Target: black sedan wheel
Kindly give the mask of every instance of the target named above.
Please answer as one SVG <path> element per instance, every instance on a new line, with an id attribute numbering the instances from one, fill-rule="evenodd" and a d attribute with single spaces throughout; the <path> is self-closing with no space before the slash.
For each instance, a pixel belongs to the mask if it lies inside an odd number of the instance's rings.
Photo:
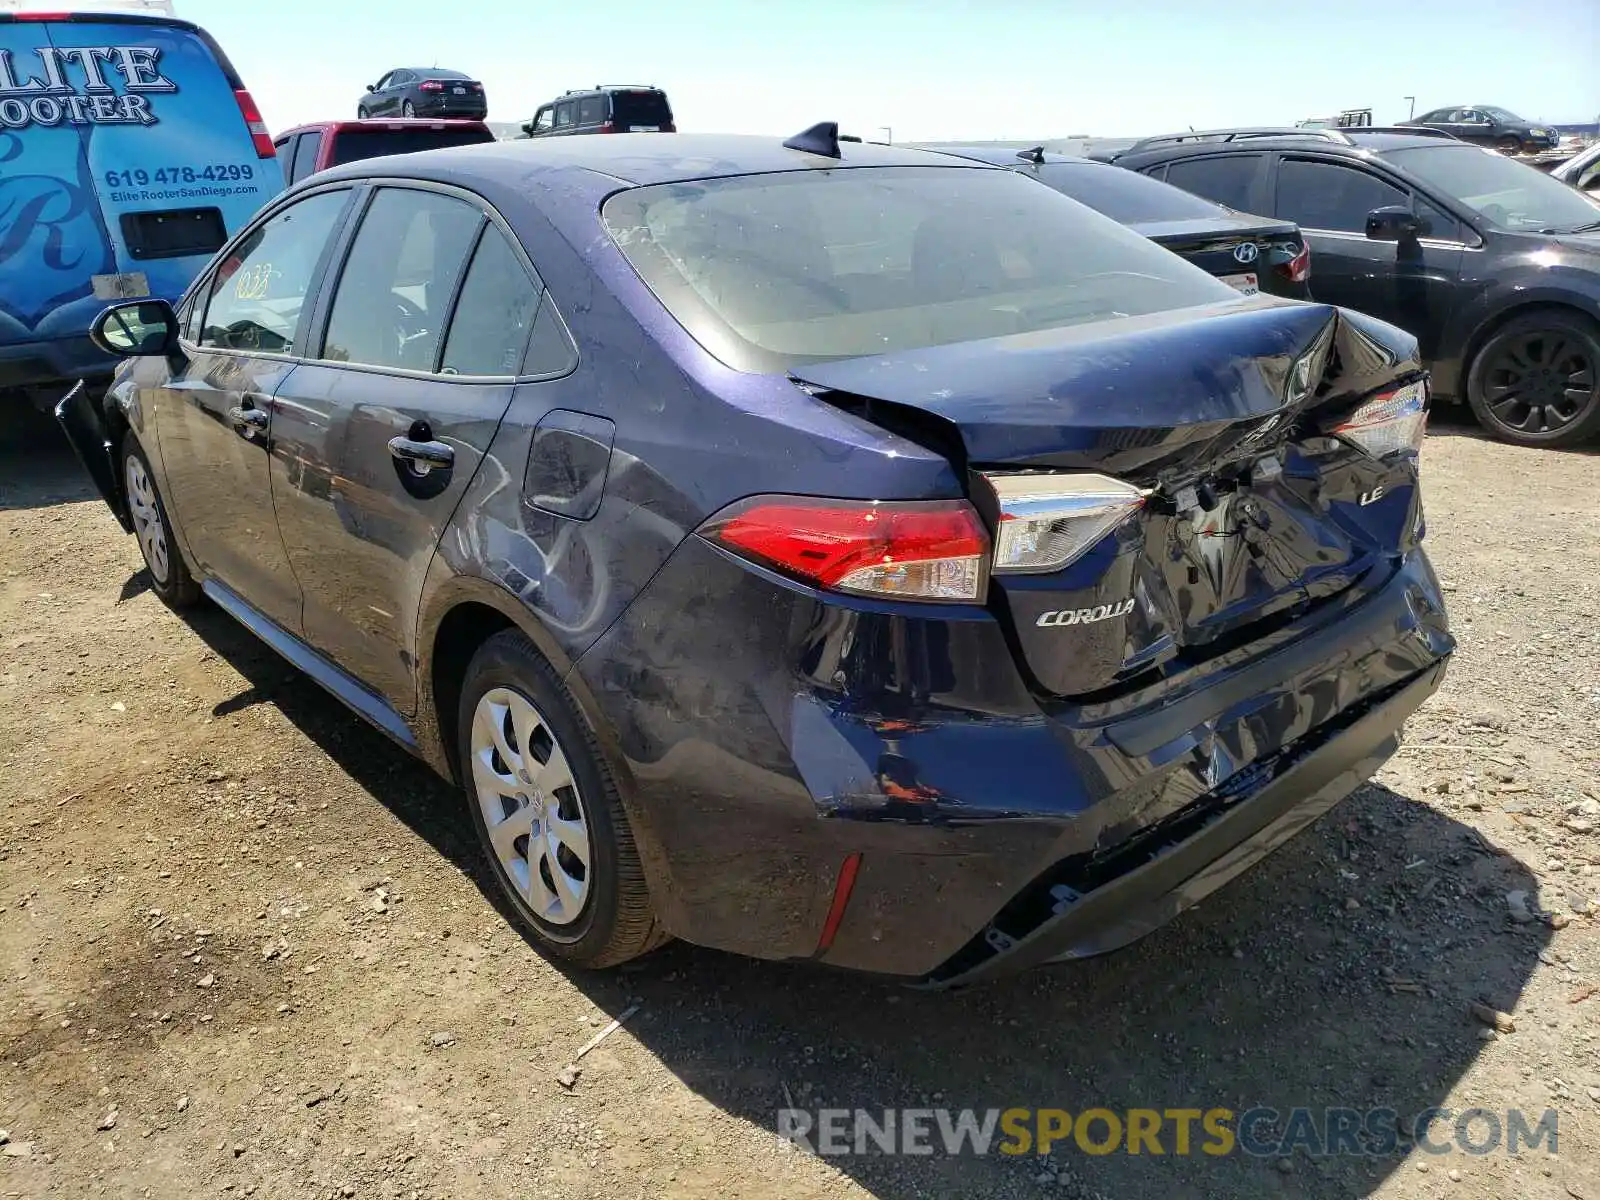
<path id="1" fill-rule="evenodd" d="M 131 522 L 154 592 L 173 609 L 182 609 L 196 605 L 202 596 L 199 585 L 190 572 L 179 549 L 145 454 L 131 431 L 125 437 L 122 450 L 123 483 Z"/>
<path id="2" fill-rule="evenodd" d="M 402 109 L 402 115 L 404 118 L 411 119 L 416 117 L 416 112 L 413 104 L 409 101 L 404 101 Z"/>
<path id="3" fill-rule="evenodd" d="M 1580 314 L 1552 311 L 1514 319 L 1494 334 L 1474 358 L 1468 377 L 1468 401 L 1478 421 L 1498 439 L 1521 445 L 1554 448 L 1573 446 L 1600 432 L 1600 327 Z"/>
<path id="4" fill-rule="evenodd" d="M 1521 140 L 1512 134 L 1499 138 L 1495 143 L 1496 149 L 1505 154 L 1512 155 L 1518 154 L 1522 148 Z"/>

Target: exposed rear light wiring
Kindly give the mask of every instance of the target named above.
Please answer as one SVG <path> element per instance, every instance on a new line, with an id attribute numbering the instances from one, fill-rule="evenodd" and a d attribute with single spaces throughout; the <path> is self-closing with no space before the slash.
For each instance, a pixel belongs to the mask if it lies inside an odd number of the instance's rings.
<path id="1" fill-rule="evenodd" d="M 985 600 L 991 540 L 976 510 L 965 500 L 879 502 L 768 495 L 746 499 L 723 511 L 701 528 L 701 534 L 730 552 L 815 586 L 838 592 L 881 598 L 980 604 Z"/>
<path id="2" fill-rule="evenodd" d="M 1396 454 L 1414 455 L 1420 452 L 1425 430 L 1429 395 L 1428 382 L 1424 379 L 1377 395 L 1363 404 L 1332 431 L 1334 435 L 1354 444 L 1380 460 Z"/>

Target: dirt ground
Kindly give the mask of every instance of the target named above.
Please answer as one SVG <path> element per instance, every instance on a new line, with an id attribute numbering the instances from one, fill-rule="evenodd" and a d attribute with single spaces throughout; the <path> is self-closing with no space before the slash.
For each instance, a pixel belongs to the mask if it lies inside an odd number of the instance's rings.
<path id="1" fill-rule="evenodd" d="M 923 995 L 856 978 L 672 946 L 621 974 L 568 976 L 537 955 L 492 906 L 460 799 L 215 610 L 180 620 L 147 592 L 135 543 L 120 533 L 48 426 L 11 425 L 0 466 L 0 1069 L 0 1197 L 917 1197 L 1424 1197 L 1600 1200 L 1600 951 L 1592 912 L 1600 897 L 1600 456 L 1509 449 L 1458 425 L 1436 424 L 1424 456 L 1431 544 L 1462 643 L 1446 687 L 1408 726 L 1408 744 L 1378 779 L 1255 871 L 1136 947 L 1112 957 L 955 996 Z M 772 1130 L 786 1090 L 800 1106 L 1326 1108 L 1556 1110 L 1559 1151 L 1342 1158 L 1156 1155 L 818 1158 L 781 1147 Z M 640 1011 L 588 1056 L 570 1093 L 555 1078 L 580 1046 L 635 1002 Z M 1478 999 L 1514 1015 L 1515 1032 L 1489 1037 L 1467 1010 Z"/>

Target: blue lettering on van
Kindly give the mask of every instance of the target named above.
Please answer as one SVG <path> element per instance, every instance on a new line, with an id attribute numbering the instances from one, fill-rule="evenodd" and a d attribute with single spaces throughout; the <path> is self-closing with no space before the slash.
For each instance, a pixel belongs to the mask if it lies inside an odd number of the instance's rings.
<path id="1" fill-rule="evenodd" d="M 151 104 L 151 95 L 178 93 L 178 86 L 163 74 L 158 63 L 162 52 L 158 47 L 106 45 L 63 48 L 44 46 L 32 50 L 34 61 L 19 61 L 11 49 L 0 48 L 0 127 L 16 129 L 38 126 L 121 124 L 155 125 L 159 119 Z M 119 96 L 113 78 L 123 85 Z"/>

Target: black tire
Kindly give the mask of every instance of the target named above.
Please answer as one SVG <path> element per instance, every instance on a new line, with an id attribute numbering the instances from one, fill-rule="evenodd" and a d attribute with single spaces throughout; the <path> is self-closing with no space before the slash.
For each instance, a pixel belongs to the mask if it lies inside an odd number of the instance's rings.
<path id="1" fill-rule="evenodd" d="M 365 120 L 369 119 L 370 115 L 365 105 L 358 105 L 357 120 Z"/>
<path id="2" fill-rule="evenodd" d="M 402 108 L 402 115 L 404 118 L 413 119 L 417 116 L 413 103 L 409 101 L 404 101 Z"/>
<path id="3" fill-rule="evenodd" d="M 1565 448 L 1580 444 L 1600 432 L 1600 325 L 1573 310 L 1550 309 L 1512 319 L 1492 334 L 1474 356 L 1467 375 L 1467 397 L 1475 417 L 1484 428 L 1499 440 L 1530 447 Z"/>
<path id="4" fill-rule="evenodd" d="M 178 545 L 149 461 L 130 429 L 125 436 L 119 461 L 122 482 L 141 555 L 154 592 L 168 606 L 178 610 L 194 607 L 203 599 L 203 592 L 189 570 Z"/>
<path id="5" fill-rule="evenodd" d="M 1521 140 L 1516 135 L 1506 135 L 1496 140 L 1495 148 L 1504 154 L 1513 155 L 1521 153 L 1523 148 Z"/>
<path id="6" fill-rule="evenodd" d="M 612 769 L 594 733 L 555 671 L 522 632 L 508 629 L 483 643 L 468 666 L 458 716 L 460 773 L 472 821 L 498 888 L 526 930 L 547 955 L 578 967 L 596 969 L 614 966 L 650 951 L 669 939 L 656 921 L 643 870 Z M 481 700 L 502 689 L 532 702 L 554 747 L 565 757 L 577 790 L 562 789 L 561 809 L 574 802 L 587 828 L 590 860 L 585 869 L 587 892 L 577 919 L 554 925 L 537 914 L 501 859 L 490 834 L 474 773 L 474 721 Z M 537 868 L 530 839 L 521 852 L 529 872 Z"/>

